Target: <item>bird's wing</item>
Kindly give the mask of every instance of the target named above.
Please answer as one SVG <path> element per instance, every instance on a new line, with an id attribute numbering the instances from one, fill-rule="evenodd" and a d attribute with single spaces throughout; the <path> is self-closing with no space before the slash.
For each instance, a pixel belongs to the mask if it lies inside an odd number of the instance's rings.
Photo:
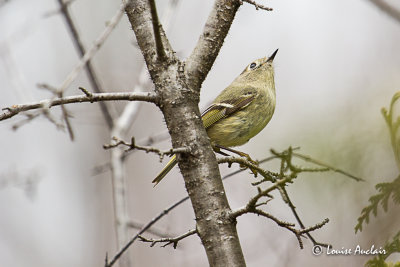
<path id="1" fill-rule="evenodd" d="M 210 127 L 214 124 L 220 120 L 229 116 L 237 111 L 241 110 L 247 106 L 254 100 L 256 96 L 256 92 L 250 92 L 235 98 L 225 100 L 217 103 L 213 103 L 210 107 L 205 110 L 202 115 L 203 124 L 206 129 Z"/>

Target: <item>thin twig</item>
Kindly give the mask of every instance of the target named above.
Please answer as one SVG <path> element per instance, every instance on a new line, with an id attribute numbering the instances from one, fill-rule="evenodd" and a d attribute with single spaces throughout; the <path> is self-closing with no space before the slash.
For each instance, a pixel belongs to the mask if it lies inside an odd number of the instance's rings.
<path id="1" fill-rule="evenodd" d="M 287 203 L 292 212 L 296 219 L 302 229 L 306 229 L 296 210 L 296 208 L 290 198 L 284 186 L 281 186 L 279 190 L 285 203 Z M 324 247 L 328 247 L 328 244 L 321 243 L 316 241 L 311 235 L 309 232 L 306 232 L 307 237 L 311 240 L 314 246 L 317 245 L 323 246 Z M 324 219 L 327 220 L 329 219 Z"/>
<path id="2" fill-rule="evenodd" d="M 254 6 L 255 6 L 256 10 L 262 9 L 263 10 L 269 11 L 273 11 L 273 8 L 267 7 L 257 3 L 255 1 L 251 0 L 239 0 L 242 2 L 246 2 Z"/>
<path id="3" fill-rule="evenodd" d="M 235 218 L 248 213 L 253 213 L 270 219 L 280 226 L 285 228 L 289 230 L 296 235 L 300 247 L 302 250 L 304 246 L 301 238 L 304 233 L 311 239 L 314 245 L 318 244 L 321 245 L 327 246 L 326 244 L 322 244 L 315 241 L 309 233 L 310 232 L 320 228 L 327 223 L 330 219 L 326 219 L 322 222 L 306 229 L 294 209 L 294 206 L 290 201 L 291 205 L 292 211 L 300 225 L 301 229 L 294 228 L 294 224 L 282 221 L 270 214 L 262 210 L 257 208 L 258 207 L 269 202 L 258 203 L 258 200 L 262 197 L 270 197 L 269 193 L 277 189 L 282 189 L 286 183 L 290 182 L 294 178 L 287 177 L 278 181 L 273 185 L 266 190 L 262 190 L 259 188 L 258 194 L 257 194 L 249 200 L 246 206 L 231 212 L 230 217 Z"/>
<path id="4" fill-rule="evenodd" d="M 119 100 L 134 101 L 144 101 L 154 103 L 158 103 L 158 98 L 155 93 L 147 93 L 123 92 L 117 93 L 94 93 L 90 96 L 86 95 L 81 95 L 69 96 L 61 98 L 47 99 L 32 103 L 24 104 L 19 104 L 8 107 L 1 109 L 5 111 L 4 113 L 0 114 L 0 121 L 11 118 L 21 112 L 30 110 L 39 109 L 46 107 L 51 108 L 51 107 L 65 104 L 78 103 L 88 102 L 111 101 Z"/>
<path id="5" fill-rule="evenodd" d="M 171 155 L 179 153 L 190 153 L 190 148 L 188 147 L 176 148 L 172 148 L 168 150 L 164 151 L 161 150 L 153 147 L 145 146 L 139 146 L 135 144 L 135 140 L 132 136 L 131 143 L 128 143 L 113 136 L 113 140 L 116 142 L 112 144 L 107 144 L 103 145 L 103 149 L 108 149 L 115 148 L 121 145 L 128 147 L 128 150 L 125 151 L 135 150 L 134 149 L 145 151 L 147 153 L 151 152 L 159 155 L 161 162 L 165 154 L 166 155 L 171 156 Z"/>
<path id="6" fill-rule="evenodd" d="M 224 157 L 219 159 L 216 161 L 220 164 L 224 163 L 228 163 L 229 168 L 230 167 L 232 163 L 239 163 L 242 167 L 244 166 L 248 168 L 253 171 L 255 178 L 257 175 L 257 173 L 259 173 L 267 180 L 272 182 L 276 181 L 278 174 L 265 170 L 257 166 L 257 165 L 242 157 Z"/>
<path id="7" fill-rule="evenodd" d="M 150 146 L 159 142 L 161 142 L 169 138 L 169 136 L 168 131 L 164 131 L 153 135 L 151 135 L 138 141 L 139 144 L 142 144 L 146 146 Z M 105 172 L 110 170 L 111 166 L 110 162 L 105 163 L 94 166 L 92 170 L 92 175 L 98 175 Z M 122 156 L 122 160 L 126 160 L 128 156 L 139 150 L 131 150 L 127 152 L 125 152 Z M 132 103 L 131 101 L 129 104 Z"/>
<path id="8" fill-rule="evenodd" d="M 286 177 L 276 182 L 271 186 L 268 188 L 264 190 L 259 190 L 258 194 L 251 198 L 248 202 L 246 206 L 235 211 L 232 211 L 230 215 L 232 218 L 236 218 L 246 213 L 250 210 L 254 210 L 256 206 L 259 199 L 266 196 L 269 197 L 269 194 L 273 191 L 277 189 L 278 187 L 282 186 L 287 183 L 292 182 L 290 181 L 294 178 L 288 177 Z"/>
<path id="9" fill-rule="evenodd" d="M 151 243 L 150 247 L 153 247 L 155 244 L 160 243 L 166 243 L 161 247 L 165 247 L 171 244 L 173 244 L 173 248 L 176 249 L 178 242 L 187 237 L 193 235 L 197 233 L 197 231 L 196 229 L 192 229 L 186 233 L 176 237 L 172 238 L 151 239 L 148 239 L 140 235 L 139 236 L 139 237 L 142 242 L 146 242 Z"/>

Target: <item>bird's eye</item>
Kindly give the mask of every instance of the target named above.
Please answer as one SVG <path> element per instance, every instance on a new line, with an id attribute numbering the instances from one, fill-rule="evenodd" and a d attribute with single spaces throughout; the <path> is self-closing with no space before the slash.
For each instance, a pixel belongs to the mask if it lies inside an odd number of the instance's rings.
<path id="1" fill-rule="evenodd" d="M 253 69 L 258 65 L 254 62 L 250 64 L 250 69 Z"/>

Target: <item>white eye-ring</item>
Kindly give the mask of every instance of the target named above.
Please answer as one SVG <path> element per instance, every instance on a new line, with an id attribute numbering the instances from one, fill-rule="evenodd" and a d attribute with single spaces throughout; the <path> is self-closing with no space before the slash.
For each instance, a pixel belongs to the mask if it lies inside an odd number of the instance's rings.
<path id="1" fill-rule="evenodd" d="M 253 63 L 251 63 L 249 67 L 250 69 L 254 69 L 257 65 L 254 61 Z"/>

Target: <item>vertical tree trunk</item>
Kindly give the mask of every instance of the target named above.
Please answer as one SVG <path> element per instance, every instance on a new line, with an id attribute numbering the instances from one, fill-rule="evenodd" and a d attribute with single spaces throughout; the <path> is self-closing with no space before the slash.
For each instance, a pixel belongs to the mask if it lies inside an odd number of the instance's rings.
<path id="1" fill-rule="evenodd" d="M 231 210 L 224 190 L 215 156 L 202 122 L 198 106 L 201 85 L 208 73 L 221 47 L 239 6 L 239 1 L 217 0 L 205 26 L 204 32 L 190 58 L 185 62 L 181 62 L 176 56 L 156 16 L 155 3 L 151 0 L 136 0 L 128 4 L 126 10 L 129 19 L 136 36 L 138 44 L 143 54 L 157 93 L 161 100 L 159 106 L 164 115 L 174 148 L 183 147 L 189 147 L 192 152 L 177 155 L 178 163 L 185 181 L 186 188 L 192 203 L 196 219 L 196 227 L 206 252 L 210 266 L 246 266 L 236 230 L 236 221 L 229 218 Z"/>

